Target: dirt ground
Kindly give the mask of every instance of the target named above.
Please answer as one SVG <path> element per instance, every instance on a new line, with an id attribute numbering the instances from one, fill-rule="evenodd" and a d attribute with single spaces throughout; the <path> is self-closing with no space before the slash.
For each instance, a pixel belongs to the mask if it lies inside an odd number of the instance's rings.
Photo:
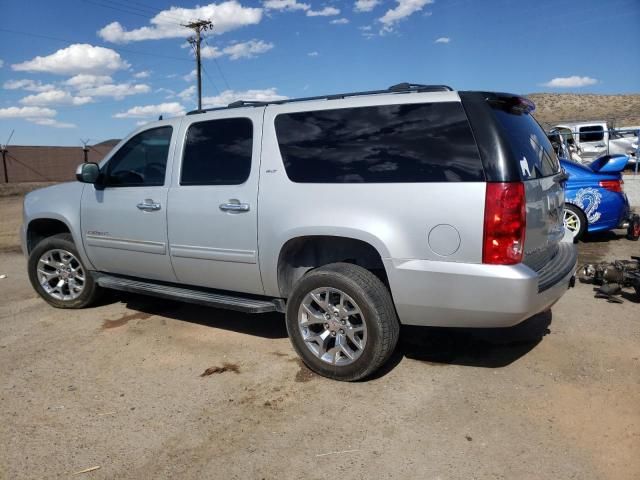
<path id="1" fill-rule="evenodd" d="M 640 303 L 630 294 L 620 306 L 593 298 L 592 285 L 578 284 L 549 311 L 513 329 L 482 331 L 404 328 L 397 353 L 375 379 L 351 384 L 333 382 L 314 375 L 299 363 L 288 341 L 282 315 L 273 314 L 254 316 L 115 293 L 95 308 L 79 311 L 54 310 L 37 297 L 27 281 L 24 258 L 16 252 L 15 231 L 19 223 L 20 200 L 0 197 L 0 276 L 0 336 L 0 479 L 63 478 L 99 466 L 73 478 L 318 479 L 338 474 L 343 479 L 382 478 L 423 479 L 640 479 Z M 640 246 L 612 233 L 579 245 L 583 262 L 640 255 Z"/>

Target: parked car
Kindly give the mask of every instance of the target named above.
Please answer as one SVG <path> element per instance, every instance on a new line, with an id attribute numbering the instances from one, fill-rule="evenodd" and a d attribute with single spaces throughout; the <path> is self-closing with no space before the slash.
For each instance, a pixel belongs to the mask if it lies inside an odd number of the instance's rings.
<path id="1" fill-rule="evenodd" d="M 564 159 L 560 160 L 562 167 L 570 177 L 565 186 L 565 203 L 564 220 L 566 228 L 570 231 L 576 241 L 583 238 L 586 233 L 590 233 L 615 229 L 626 229 L 628 239 L 637 240 L 640 236 L 640 218 L 632 213 L 627 197 L 623 189 L 623 182 L 621 175 L 628 161 L 628 157 L 623 155 L 601 157 L 588 165 L 583 165 Z"/>
<path id="2" fill-rule="evenodd" d="M 634 126 L 628 129 L 614 129 L 605 121 L 587 121 L 583 122 L 566 122 L 554 126 L 554 130 L 562 132 L 570 131 L 578 149 L 582 161 L 588 163 L 599 157 L 606 155 L 628 155 L 630 162 L 635 164 L 638 138 L 637 131 Z"/>
<path id="3" fill-rule="evenodd" d="M 313 371 L 333 379 L 353 381 L 369 376 L 388 359 L 398 342 L 400 324 L 457 327 L 502 327 L 514 325 L 554 304 L 570 286 L 576 267 L 576 246 L 563 235 L 563 172 L 546 136 L 531 115 L 533 103 L 515 95 L 481 92 L 457 92 L 448 87 L 402 84 L 384 90 L 271 102 L 235 102 L 228 107 L 194 112 L 143 126 L 124 139 L 100 164 L 80 164 L 75 182 L 35 191 L 25 197 L 22 242 L 33 287 L 53 307 L 83 308 L 95 301 L 103 287 L 256 313 L 283 311 L 292 346 Z"/>
<path id="4" fill-rule="evenodd" d="M 565 197 L 564 220 L 565 226 L 576 242 L 589 233 L 618 229 L 627 229 L 627 238 L 637 241 L 640 236 L 640 218 L 632 212 L 623 187 L 622 173 L 630 158 L 625 155 L 606 155 L 586 164 L 567 159 L 565 155 L 573 153 L 569 142 L 570 136 L 559 134 L 558 129 L 553 129 L 547 134 L 552 146 L 559 157 L 562 168 L 569 176 L 565 186 Z"/>

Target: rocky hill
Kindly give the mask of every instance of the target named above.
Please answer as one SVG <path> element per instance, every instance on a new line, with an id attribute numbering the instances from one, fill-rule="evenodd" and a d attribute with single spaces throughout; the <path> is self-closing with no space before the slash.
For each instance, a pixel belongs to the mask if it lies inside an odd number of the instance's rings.
<path id="1" fill-rule="evenodd" d="M 545 127 L 561 121 L 598 120 L 606 120 L 616 127 L 640 125 L 640 94 L 614 95 L 579 94 L 532 93 L 526 96 L 536 103 L 535 117 Z"/>

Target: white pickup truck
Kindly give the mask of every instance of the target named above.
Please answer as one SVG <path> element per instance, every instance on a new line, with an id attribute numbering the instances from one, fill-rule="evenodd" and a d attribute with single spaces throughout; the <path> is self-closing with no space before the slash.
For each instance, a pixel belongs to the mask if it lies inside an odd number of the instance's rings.
<path id="1" fill-rule="evenodd" d="M 568 122 L 555 125 L 553 130 L 564 135 L 570 135 L 579 149 L 579 154 L 583 162 L 589 162 L 603 155 L 607 155 L 622 154 L 629 155 L 630 159 L 629 164 L 634 164 L 637 160 L 636 155 L 638 140 L 637 132 L 639 127 L 634 127 L 615 129 L 610 128 L 606 121 L 590 121 L 586 122 Z"/>

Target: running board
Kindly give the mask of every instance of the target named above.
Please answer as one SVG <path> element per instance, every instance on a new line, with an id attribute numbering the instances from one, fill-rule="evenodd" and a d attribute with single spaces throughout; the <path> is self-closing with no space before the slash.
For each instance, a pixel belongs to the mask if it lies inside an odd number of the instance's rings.
<path id="1" fill-rule="evenodd" d="M 250 313 L 285 312 L 284 299 L 263 299 L 231 295 L 210 290 L 180 287 L 162 283 L 158 283 L 113 275 L 100 272 L 91 272 L 95 282 L 100 286 L 105 288 L 147 295 L 213 307 Z"/>

